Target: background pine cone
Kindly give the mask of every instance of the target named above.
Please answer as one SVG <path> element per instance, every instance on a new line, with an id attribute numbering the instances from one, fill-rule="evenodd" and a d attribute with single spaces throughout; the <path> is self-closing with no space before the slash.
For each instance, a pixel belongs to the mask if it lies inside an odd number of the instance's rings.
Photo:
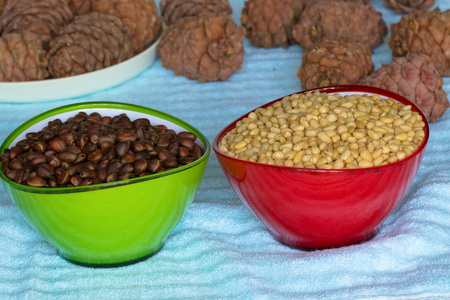
<path id="1" fill-rule="evenodd" d="M 117 17 L 93 12 L 92 13 L 76 16 L 73 22 L 62 29 L 60 35 L 51 41 L 48 55 L 49 59 L 49 72 L 54 78 L 64 77 L 81 74 L 97 70 L 114 65 L 132 57 L 133 53 L 130 40 L 127 29 Z"/>
<path id="2" fill-rule="evenodd" d="M 174 24 L 168 26 L 163 33 L 158 48 L 162 66 L 173 70 L 176 75 L 183 75 L 190 79 L 197 79 L 202 82 L 221 80 L 226 80 L 235 72 L 241 69 L 243 65 L 244 51 L 243 42 L 245 35 L 244 28 L 237 25 L 229 15 L 223 14 L 221 15 L 202 15 L 195 17 L 185 17 L 180 19 Z"/>
<path id="3" fill-rule="evenodd" d="M 190 16 L 196 16 L 200 14 L 219 14 L 223 13 L 230 14 L 232 13 L 232 8 L 228 1 L 229 0 L 160 0 L 160 8 L 163 19 L 166 25 L 170 25 L 175 23 L 179 19 L 183 17 Z"/>
<path id="4" fill-rule="evenodd" d="M 391 24 L 390 30 L 391 35 L 387 42 L 392 51 L 392 56 L 403 56 L 409 53 L 416 53 L 421 52 L 426 54 L 431 58 L 436 69 L 442 76 L 450 76 L 450 9 L 442 12 L 437 8 L 432 11 L 423 10 L 419 12 L 404 16 L 400 19 L 399 23 Z"/>
<path id="5" fill-rule="evenodd" d="M 8 0 L 0 0 L 0 15 L 1 15 L 6 4 L 6 1 Z"/>
<path id="6" fill-rule="evenodd" d="M 301 66 L 296 74 L 302 85 L 303 89 L 310 89 L 318 87 L 322 87 L 331 85 L 346 84 L 356 84 L 361 80 L 373 72 L 374 68 L 372 60 L 372 49 L 358 41 L 350 40 L 334 40 L 326 39 L 311 47 L 303 54 Z"/>
<path id="7" fill-rule="evenodd" d="M 360 84 L 373 86 L 383 88 L 399 94 L 403 96 L 419 106 L 429 122 L 433 122 L 444 114 L 445 110 L 449 107 L 449 103 L 446 92 L 442 89 L 443 83 L 442 78 L 436 70 L 430 58 L 424 54 L 418 53 L 416 54 L 410 54 L 405 57 L 394 57 L 392 63 L 383 66 L 374 73 L 361 81 Z"/>
<path id="8" fill-rule="evenodd" d="M 162 22 L 161 18 L 158 14 L 157 6 L 153 0 L 94 0 L 92 7 L 92 11 L 107 14 L 115 15 L 122 21 L 125 26 L 129 27 L 131 35 L 132 47 L 136 54 L 144 50 L 155 41 L 158 39 L 162 29 Z"/>
<path id="9" fill-rule="evenodd" d="M 0 37 L 0 82 L 30 81 L 46 79 L 49 75 L 47 68 L 48 62 L 46 56 L 47 52 L 43 49 L 43 44 L 38 35 L 30 32 L 25 32 L 21 33 L 13 33 L 5 34 Z"/>
<path id="10" fill-rule="evenodd" d="M 0 0 L 0 16 L 2 15 L 2 13 L 6 4 L 6 0 Z M 2 26 L 3 26 L 1 21 L 1 17 L 0 17 L 0 36 L 2 32 Z"/>
<path id="11" fill-rule="evenodd" d="M 372 0 L 333 0 L 335 1 L 350 2 L 362 3 L 362 4 L 366 5 L 371 6 L 372 2 Z M 328 0 L 323 0 L 326 1 L 330 1 Z M 322 0 L 318 0 L 320 1 Z"/>
<path id="12" fill-rule="evenodd" d="M 333 39 L 341 38 L 354 39 L 368 44 L 373 48 L 383 43 L 384 38 L 388 32 L 387 26 L 383 19 L 381 14 L 372 8 L 361 3 L 326 1 L 318 1 L 307 5 L 299 21 L 293 28 L 293 35 L 296 42 L 306 49 L 315 43 L 326 37 Z"/>
<path id="13" fill-rule="evenodd" d="M 423 9 L 427 9 L 431 7 L 435 4 L 435 0 L 384 0 L 384 5 L 389 8 L 393 8 L 396 13 L 401 14 L 407 14 Z"/>
<path id="14" fill-rule="evenodd" d="M 315 0 L 249 0 L 244 3 L 241 16 L 241 22 L 246 30 L 246 34 L 249 38 L 252 45 L 257 47 L 272 48 L 281 46 L 286 48 L 291 44 L 295 43 L 292 33 L 293 26 L 296 24 L 307 3 Z"/>
<path id="15" fill-rule="evenodd" d="M 3 27 L 3 33 L 19 33 L 25 31 L 30 31 L 40 35 L 42 39 L 49 40 L 58 34 L 58 31 L 67 24 L 72 21 L 74 16 L 69 6 L 68 0 L 9 0 L 7 2 L 2 15 L 1 20 Z"/>
<path id="16" fill-rule="evenodd" d="M 70 0 L 70 5 L 75 15 L 85 14 L 91 12 L 92 8 L 92 4 L 94 0 Z"/>

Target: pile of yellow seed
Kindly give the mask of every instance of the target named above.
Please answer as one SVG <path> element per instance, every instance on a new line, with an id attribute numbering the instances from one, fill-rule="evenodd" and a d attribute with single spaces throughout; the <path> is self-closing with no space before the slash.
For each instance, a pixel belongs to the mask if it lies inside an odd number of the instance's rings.
<path id="1" fill-rule="evenodd" d="M 303 168 L 335 169 L 356 168 L 363 168 L 383 165 L 401 160 L 413 153 L 423 141 L 425 124 L 420 114 L 411 110 L 411 106 L 402 104 L 391 99 L 384 99 L 377 95 L 341 95 L 316 92 L 315 93 L 295 94 L 288 96 L 266 108 L 258 108 L 236 124 L 236 128 L 230 131 L 220 143 L 219 148 L 224 154 L 244 160 L 267 164 Z"/>

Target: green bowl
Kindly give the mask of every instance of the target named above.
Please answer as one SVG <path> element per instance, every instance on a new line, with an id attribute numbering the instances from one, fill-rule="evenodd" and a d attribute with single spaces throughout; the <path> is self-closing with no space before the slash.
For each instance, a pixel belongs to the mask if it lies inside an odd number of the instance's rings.
<path id="1" fill-rule="evenodd" d="M 0 153 L 13 146 L 29 132 L 39 131 L 52 120 L 59 118 L 63 121 L 81 111 L 88 112 L 98 112 L 106 117 L 126 113 L 131 119 L 148 118 L 153 125 L 163 124 L 177 132 L 188 130 L 197 136 L 196 142 L 206 151 L 202 157 L 190 164 L 157 174 L 120 181 L 81 187 L 53 188 L 38 188 L 17 184 L 0 172 L 5 188 L 15 205 L 22 213 L 31 226 L 55 247 L 62 257 L 72 262 L 82 265 L 104 267 L 127 265 L 148 258 L 162 248 L 168 236 L 176 226 L 195 197 L 206 167 L 211 148 L 207 139 L 200 131 L 183 121 L 163 112 L 140 106 L 116 102 L 91 102 L 68 105 L 47 111 L 27 121 L 10 134 L 3 143 L 0 149 Z"/>

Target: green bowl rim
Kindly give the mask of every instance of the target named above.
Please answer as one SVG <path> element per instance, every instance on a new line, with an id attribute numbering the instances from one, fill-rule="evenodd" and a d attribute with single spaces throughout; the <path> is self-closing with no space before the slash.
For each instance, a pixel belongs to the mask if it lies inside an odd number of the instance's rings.
<path id="1" fill-rule="evenodd" d="M 211 146 L 206 136 L 196 128 L 188 123 L 176 117 L 164 112 L 144 106 L 122 102 L 108 101 L 93 101 L 91 102 L 83 102 L 66 105 L 51 109 L 35 116 L 23 123 L 12 132 L 4 141 L 0 147 L 0 154 L 3 154 L 5 149 L 9 147 L 12 142 L 23 132 L 33 125 L 43 120 L 56 115 L 72 111 L 97 108 L 102 109 L 119 109 L 143 113 L 164 119 L 177 125 L 195 134 L 205 147 L 205 153 L 197 160 L 187 165 L 159 173 L 125 180 L 80 187 L 69 187 L 57 188 L 33 187 L 17 183 L 11 180 L 0 171 L 0 177 L 5 183 L 18 190 L 42 194 L 53 194 L 64 193 L 81 192 L 97 190 L 131 184 L 167 176 L 189 169 L 207 160 L 211 151 Z"/>

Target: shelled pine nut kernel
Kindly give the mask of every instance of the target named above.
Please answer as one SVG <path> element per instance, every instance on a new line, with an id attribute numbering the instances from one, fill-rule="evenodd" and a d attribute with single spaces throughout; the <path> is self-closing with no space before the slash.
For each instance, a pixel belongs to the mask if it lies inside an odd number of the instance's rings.
<path id="1" fill-rule="evenodd" d="M 404 105 L 391 99 L 385 99 L 377 95 L 345 95 L 321 93 L 317 91 L 313 93 L 297 94 L 287 96 L 266 108 L 258 108 L 236 124 L 236 128 L 230 131 L 220 143 L 219 150 L 226 155 L 248 161 L 274 165 L 303 168 L 338 169 L 365 168 L 384 165 L 401 160 L 414 153 L 423 140 L 425 123 L 419 113 L 412 111 L 410 105 Z"/>

